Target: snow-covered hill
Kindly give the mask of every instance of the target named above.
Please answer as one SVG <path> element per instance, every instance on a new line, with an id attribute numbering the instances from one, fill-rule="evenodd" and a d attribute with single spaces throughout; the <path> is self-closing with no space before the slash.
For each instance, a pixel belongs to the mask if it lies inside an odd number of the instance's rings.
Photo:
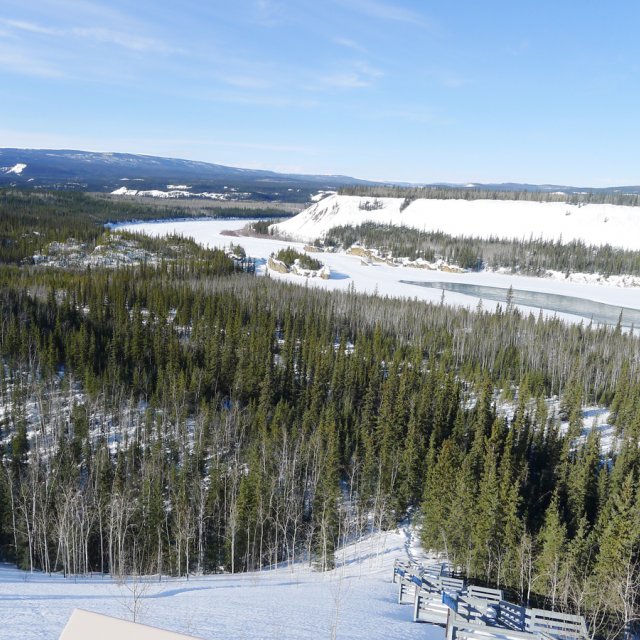
<path id="1" fill-rule="evenodd" d="M 366 222 L 404 226 L 425 230 L 440 231 L 456 236 L 497 237 L 507 239 L 537 238 L 570 240 L 582 240 L 588 244 L 601 245 L 605 244 L 632 249 L 640 249 L 640 208 L 605 204 L 589 204 L 575 205 L 559 202 L 506 201 L 499 200 L 417 199 L 402 209 L 403 199 L 332 195 L 314 204 L 296 216 L 274 226 L 276 232 L 293 240 L 309 242 L 322 237 L 331 227 L 347 225 L 353 226 Z"/>

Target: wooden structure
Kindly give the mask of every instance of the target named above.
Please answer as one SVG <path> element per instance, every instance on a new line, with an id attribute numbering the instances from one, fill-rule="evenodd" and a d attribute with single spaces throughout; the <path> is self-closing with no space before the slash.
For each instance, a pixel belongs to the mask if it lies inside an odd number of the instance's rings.
<path id="1" fill-rule="evenodd" d="M 468 621 L 462 616 L 450 610 L 448 618 L 446 632 L 446 640 L 553 640 L 549 635 L 518 631 L 497 627 L 488 626 L 480 622 Z"/>
<path id="2" fill-rule="evenodd" d="M 531 632 L 541 632 L 560 640 L 577 640 L 588 637 L 587 627 L 583 617 L 564 613 L 533 608 L 527 608 L 518 606 L 503 600 L 499 603 L 497 621 L 502 626 L 515 630 Z"/>
<path id="3" fill-rule="evenodd" d="M 413 618 L 415 622 L 426 622 L 447 626 L 447 640 L 587 640 L 589 636 L 584 617 L 539 609 L 522 607 L 504 600 L 503 590 L 470 585 L 466 587 L 463 580 L 452 577 L 453 570 L 446 562 L 423 567 L 410 562 L 395 561 L 393 572 L 393 582 L 398 584 L 398 604 L 413 604 Z"/>

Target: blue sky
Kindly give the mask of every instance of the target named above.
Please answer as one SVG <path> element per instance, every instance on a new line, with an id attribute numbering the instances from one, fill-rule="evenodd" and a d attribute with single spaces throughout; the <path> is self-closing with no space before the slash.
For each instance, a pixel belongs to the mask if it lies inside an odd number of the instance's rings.
<path id="1" fill-rule="evenodd" d="M 373 179 L 425 182 L 513 181 L 593 186 L 640 184 L 640 3 L 633 1 L 554 0 L 433 0 L 394 2 L 387 0 L 291 0 L 179 1 L 3 0 L 0 16 L 0 146 L 67 148 L 133 152 L 210 161 L 236 166 L 313 173 L 338 173 Z"/>

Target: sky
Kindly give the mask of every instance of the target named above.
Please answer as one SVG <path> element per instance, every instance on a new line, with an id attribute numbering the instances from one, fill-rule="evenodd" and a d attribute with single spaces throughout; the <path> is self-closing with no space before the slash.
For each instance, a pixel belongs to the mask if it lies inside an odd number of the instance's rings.
<path id="1" fill-rule="evenodd" d="M 388 0 L 135 0 L 3 0 L 0 15 L 0 147 L 61 148 L 150 154 L 288 172 L 341 174 L 370 179 L 415 182 L 521 182 L 597 186 L 640 185 L 640 3 L 633 0 L 432 0 L 392 2 Z"/>

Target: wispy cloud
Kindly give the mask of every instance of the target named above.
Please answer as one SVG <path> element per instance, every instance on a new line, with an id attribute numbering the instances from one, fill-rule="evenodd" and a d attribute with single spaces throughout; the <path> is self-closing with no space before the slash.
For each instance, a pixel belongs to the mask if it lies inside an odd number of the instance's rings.
<path id="1" fill-rule="evenodd" d="M 362 88 L 370 86 L 371 84 L 370 80 L 366 79 L 354 72 L 346 72 L 344 73 L 339 73 L 327 76 L 322 79 L 322 83 L 326 86 L 341 88 Z"/>
<path id="2" fill-rule="evenodd" d="M 367 49 L 356 42 L 348 38 L 341 37 L 332 38 L 334 43 L 346 48 L 350 49 L 359 53 L 367 53 Z"/>
<path id="3" fill-rule="evenodd" d="M 435 24 L 424 15 L 415 11 L 387 2 L 380 0 L 339 0 L 340 3 L 373 18 L 384 20 L 404 23 L 408 23 L 425 28 L 431 29 L 435 29 Z"/>
<path id="4" fill-rule="evenodd" d="M 374 84 L 375 80 L 383 76 L 383 72 L 371 66 L 365 62 L 359 61 L 349 65 L 351 67 L 335 73 L 325 75 L 321 79 L 322 86 L 350 89 L 365 88 Z"/>
<path id="5" fill-rule="evenodd" d="M 159 40 L 134 34 L 114 30 L 101 27 L 78 27 L 71 30 L 72 35 L 106 44 L 113 44 L 120 47 L 134 51 L 142 52 L 163 53 L 176 53 L 181 51 Z"/>
<path id="6" fill-rule="evenodd" d="M 64 35 L 64 31 L 27 21 L 3 19 L 0 22 L 10 29 L 21 31 L 24 31 L 37 34 L 59 36 Z"/>
<path id="7" fill-rule="evenodd" d="M 284 21 L 286 14 L 281 4 L 272 0 L 253 0 L 252 4 L 251 21 L 265 27 L 272 27 L 280 24 Z"/>
<path id="8" fill-rule="evenodd" d="M 406 107 L 392 107 L 384 109 L 375 109 L 367 112 L 366 117 L 373 120 L 400 120 L 406 122 L 420 124 L 431 124 L 444 122 L 437 115 L 434 111 L 428 108 L 420 107 Z"/>
<path id="9" fill-rule="evenodd" d="M 44 78 L 62 78 L 67 77 L 65 73 L 48 62 L 26 54 L 19 51 L 5 51 L 0 49 L 0 68 L 7 72 L 24 75 L 33 76 Z"/>
<path id="10" fill-rule="evenodd" d="M 227 104 L 243 105 L 252 107 L 259 106 L 273 108 L 313 108 L 319 105 L 316 100 L 277 94 L 250 92 L 214 91 L 216 92 L 209 92 L 194 94 L 194 98 L 206 100 L 212 102 Z"/>
<path id="11" fill-rule="evenodd" d="M 267 79 L 253 76 L 241 75 L 223 75 L 218 77 L 220 81 L 228 85 L 242 89 L 266 89 L 272 87 L 271 82 Z"/>
<path id="12" fill-rule="evenodd" d="M 112 29 L 100 26 L 87 26 L 62 29 L 48 26 L 29 21 L 0 19 L 0 23 L 10 30 L 46 36 L 62 38 L 74 37 L 104 44 L 111 44 L 132 51 L 156 53 L 174 53 L 179 51 L 175 48 L 157 39 L 129 32 Z"/>

